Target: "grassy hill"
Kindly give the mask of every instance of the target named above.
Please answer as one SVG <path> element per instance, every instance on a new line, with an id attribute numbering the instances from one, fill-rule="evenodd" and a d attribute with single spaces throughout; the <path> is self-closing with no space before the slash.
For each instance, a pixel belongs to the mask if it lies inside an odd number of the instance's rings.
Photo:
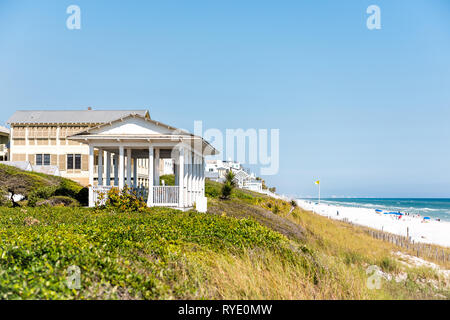
<path id="1" fill-rule="evenodd" d="M 236 189 L 230 200 L 219 199 L 220 184 L 207 181 L 206 189 L 209 213 L 185 212 L 163 208 L 152 208 L 142 213 L 103 209 L 72 207 L 0 208 L 0 298 L 7 299 L 204 299 L 374 299 L 449 298 L 448 284 L 437 271 L 427 268 L 410 266 L 396 259 L 391 253 L 399 249 L 390 244 L 371 238 L 359 228 L 323 218 L 295 207 L 291 203 Z M 366 268 L 370 265 L 378 265 L 386 276 L 407 276 L 403 281 L 383 281 L 381 289 L 371 291 L 367 286 Z M 77 290 L 66 287 L 69 266 L 78 266 L 81 272 L 81 288 Z"/>
<path id="2" fill-rule="evenodd" d="M 88 197 L 88 190 L 77 183 L 71 180 L 60 177 L 34 172 L 24 171 L 14 167 L 0 164 L 0 204 L 17 206 L 22 205 L 30 205 L 34 206 L 38 204 L 61 205 L 68 205 L 72 206 L 87 205 Z M 15 203 L 11 197 L 9 201 L 5 199 L 8 194 L 17 195 L 24 195 L 25 201 L 21 203 Z"/>

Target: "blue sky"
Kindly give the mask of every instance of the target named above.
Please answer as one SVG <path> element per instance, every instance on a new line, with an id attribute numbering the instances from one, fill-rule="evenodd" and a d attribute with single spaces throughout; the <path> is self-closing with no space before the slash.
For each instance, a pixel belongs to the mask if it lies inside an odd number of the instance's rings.
<path id="1" fill-rule="evenodd" d="M 316 195 L 314 180 L 321 179 L 323 196 L 396 197 L 450 197 L 450 2 L 446 0 L 414 1 L 297 1 L 130 1 L 126 2 L 93 0 L 45 1 L 0 0 L 0 123 L 4 123 L 16 109 L 71 109 L 89 106 L 96 108 L 149 108 L 152 118 L 180 127 L 193 130 L 193 120 L 203 120 L 203 128 L 253 128 L 280 129 L 280 169 L 277 175 L 264 177 L 270 185 L 275 185 L 281 193 L 301 196 Z M 81 30 L 66 29 L 66 9 L 71 3 L 81 7 Z M 368 30 L 366 8 L 374 3 L 381 8 L 381 30 Z"/>

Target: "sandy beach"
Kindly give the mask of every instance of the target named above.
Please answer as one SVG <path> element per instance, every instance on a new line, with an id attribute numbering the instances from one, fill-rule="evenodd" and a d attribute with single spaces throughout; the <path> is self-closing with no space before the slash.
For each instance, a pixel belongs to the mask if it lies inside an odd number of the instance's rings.
<path id="1" fill-rule="evenodd" d="M 320 205 L 316 202 L 304 200 L 297 200 L 298 205 L 302 208 L 333 219 L 340 220 L 346 219 L 350 222 L 399 235 L 406 236 L 409 229 L 409 235 L 413 241 L 417 242 L 430 243 L 450 247 L 450 222 L 442 221 L 437 221 L 433 219 L 428 222 L 424 222 L 423 217 L 417 217 L 405 215 L 399 219 L 396 215 L 377 213 L 374 209 L 350 207 L 332 205 L 321 203 Z"/>

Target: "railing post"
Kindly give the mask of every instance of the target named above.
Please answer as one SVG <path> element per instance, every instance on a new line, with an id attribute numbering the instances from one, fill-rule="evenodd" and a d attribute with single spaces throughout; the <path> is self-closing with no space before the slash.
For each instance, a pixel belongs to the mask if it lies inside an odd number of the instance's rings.
<path id="1" fill-rule="evenodd" d="M 149 160 L 148 167 L 148 195 L 147 206 L 153 206 L 154 202 L 153 197 L 153 192 L 154 172 L 153 168 L 154 160 L 154 150 L 152 146 L 150 146 L 149 149 L 149 155 L 148 162 Z"/>
<path id="2" fill-rule="evenodd" d="M 94 172 L 94 147 L 91 145 L 89 145 L 89 163 L 88 167 L 89 173 L 89 207 L 94 207 L 95 203 L 94 205 L 93 183 L 94 179 L 93 174 L 94 176 L 93 170 Z"/>
<path id="3" fill-rule="evenodd" d="M 184 173 L 184 148 L 181 147 L 179 150 L 179 159 L 178 182 L 178 189 L 179 187 L 178 194 L 178 206 L 181 208 L 185 207 L 184 206 Z"/>

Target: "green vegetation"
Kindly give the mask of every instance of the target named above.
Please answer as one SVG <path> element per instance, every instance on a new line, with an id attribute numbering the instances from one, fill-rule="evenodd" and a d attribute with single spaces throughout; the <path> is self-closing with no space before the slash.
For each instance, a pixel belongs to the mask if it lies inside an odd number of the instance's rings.
<path id="1" fill-rule="evenodd" d="M 160 185 L 162 185 L 162 181 L 164 181 L 164 184 L 167 186 L 175 186 L 175 176 L 173 175 L 163 175 L 161 176 L 160 177 Z"/>
<path id="2" fill-rule="evenodd" d="M 230 197 L 233 191 L 233 190 L 236 186 L 235 178 L 235 174 L 230 170 L 231 171 L 228 171 L 225 177 L 225 181 L 221 189 L 221 198 L 224 199 L 228 200 Z"/>
<path id="3" fill-rule="evenodd" d="M 285 237 L 248 219 L 241 220 L 191 212 L 183 213 L 168 209 L 152 209 L 150 213 L 121 212 L 76 208 L 32 208 L 28 209 L 1 209 L 0 220 L 0 237 L 2 241 L 0 248 L 0 297 L 4 299 L 54 298 L 183 298 L 220 297 L 213 287 L 207 288 L 205 273 L 211 274 L 210 256 L 226 259 L 255 252 L 262 248 L 295 265 L 309 265 L 305 257 L 290 250 L 289 243 Z M 81 267 L 82 290 L 71 290 L 66 286 L 67 268 L 73 265 Z"/>
<path id="4" fill-rule="evenodd" d="M 14 167 L 0 164 L 0 192 L 1 200 L 0 204 L 7 205 L 18 206 L 22 205 L 35 206 L 39 204 L 51 205 L 55 203 L 63 204 L 70 203 L 70 206 L 80 205 L 87 205 L 88 199 L 88 189 L 83 187 L 75 182 L 71 180 L 60 177 L 53 176 L 34 172 L 29 172 L 18 169 Z M 21 203 L 15 203 L 12 196 L 22 194 L 25 198 L 25 201 Z M 8 193 L 12 194 L 9 200 L 5 200 Z M 72 198 L 72 201 L 67 200 L 60 197 L 67 197 Z"/>
<path id="5" fill-rule="evenodd" d="M 29 200 L 41 207 L 0 208 L 0 299 L 291 299 L 450 299 L 447 280 L 436 270 L 409 265 L 392 254 L 403 249 L 371 237 L 361 228 L 325 218 L 303 210 L 292 203 L 235 188 L 226 201 L 222 199 L 222 184 L 207 181 L 208 213 L 185 212 L 164 208 L 146 208 L 142 201 L 128 192 L 119 193 L 114 188 L 105 206 L 91 209 L 76 207 L 70 203 L 82 190 L 62 178 L 37 176 L 36 181 L 46 180 L 34 189 L 28 191 Z M 377 265 L 389 279 L 404 278 L 400 281 L 383 280 L 381 290 L 370 290 L 367 286 L 367 267 L 371 265 Z M 70 289 L 67 285 L 68 269 L 71 265 L 79 267 L 81 272 L 81 289 Z M 58 207 L 62 203 L 67 207 Z"/>

